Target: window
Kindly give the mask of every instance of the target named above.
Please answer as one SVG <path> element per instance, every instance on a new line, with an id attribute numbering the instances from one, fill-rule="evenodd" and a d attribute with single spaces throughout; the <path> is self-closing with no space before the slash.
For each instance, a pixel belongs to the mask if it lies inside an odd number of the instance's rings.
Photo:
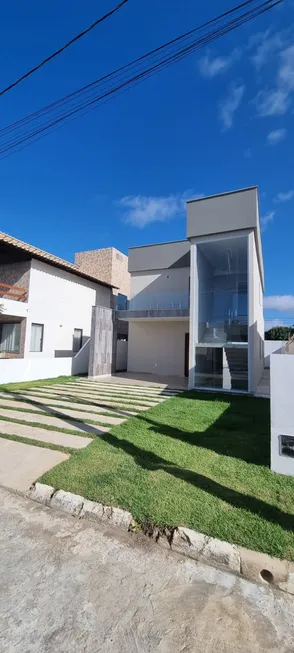
<path id="1" fill-rule="evenodd" d="M 78 352 L 81 348 L 82 347 L 83 331 L 82 329 L 74 329 L 73 342 L 73 352 Z"/>
<path id="2" fill-rule="evenodd" d="M 20 345 L 20 323 L 2 323 L 0 326 L 0 351 L 19 353 Z"/>
<path id="3" fill-rule="evenodd" d="M 44 325 L 42 324 L 32 323 L 31 326 L 31 330 L 30 351 L 33 352 L 42 352 L 43 350 L 43 345 Z"/>

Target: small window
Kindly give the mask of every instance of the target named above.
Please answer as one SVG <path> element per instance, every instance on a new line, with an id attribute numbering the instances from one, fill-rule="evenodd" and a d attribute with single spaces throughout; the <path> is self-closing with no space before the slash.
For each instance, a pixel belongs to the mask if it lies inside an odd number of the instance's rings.
<path id="1" fill-rule="evenodd" d="M 32 323 L 31 326 L 31 330 L 30 351 L 33 352 L 42 352 L 43 350 L 43 345 L 44 325 L 42 324 Z"/>
<path id="2" fill-rule="evenodd" d="M 289 457 L 294 458 L 294 437 L 292 436 L 280 435 L 280 454 Z"/>
<path id="3" fill-rule="evenodd" d="M 0 351 L 9 352 L 19 353 L 20 347 L 20 323 L 7 323 L 9 322 L 0 324 Z"/>
<path id="4" fill-rule="evenodd" d="M 83 331 L 82 329 L 74 329 L 73 342 L 73 352 L 78 352 L 81 348 L 82 347 Z"/>

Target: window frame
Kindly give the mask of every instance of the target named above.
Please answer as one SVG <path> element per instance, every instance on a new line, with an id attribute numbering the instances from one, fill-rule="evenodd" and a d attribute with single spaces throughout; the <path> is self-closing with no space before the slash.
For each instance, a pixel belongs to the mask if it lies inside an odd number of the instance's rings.
<path id="1" fill-rule="evenodd" d="M 78 353 L 81 349 L 83 345 L 83 329 L 79 328 L 74 328 L 72 350 L 74 354 Z M 79 348 L 77 349 L 74 348 L 75 340 L 75 332 L 78 331 L 80 332 L 79 341 Z"/>
<path id="2" fill-rule="evenodd" d="M 0 325 L 0 351 L 4 352 L 8 354 L 19 354 L 20 352 L 21 329 L 21 322 L 1 322 Z M 18 343 L 18 347 L 14 349 L 3 349 L 2 340 L 2 333 L 3 327 L 4 325 L 15 326 L 13 327 L 18 327 L 18 337 L 15 339 Z"/>
<path id="3" fill-rule="evenodd" d="M 33 323 L 32 321 L 31 325 L 30 340 L 30 352 L 35 353 L 41 353 L 43 352 L 44 334 L 44 324 L 40 323 Z M 32 337 L 33 327 L 41 327 L 42 331 L 40 346 L 40 349 L 33 349 L 32 346 Z"/>

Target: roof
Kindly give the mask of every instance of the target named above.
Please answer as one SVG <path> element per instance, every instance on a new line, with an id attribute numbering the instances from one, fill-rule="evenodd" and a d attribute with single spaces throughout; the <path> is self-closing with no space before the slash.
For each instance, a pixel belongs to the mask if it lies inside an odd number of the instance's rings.
<path id="1" fill-rule="evenodd" d="M 88 274 L 79 269 L 79 267 L 54 255 L 28 244 L 0 231 L 0 245 L 4 244 L 30 255 L 32 257 L 74 274 L 81 277 L 100 284 L 101 285 L 110 288 L 116 287 L 99 279 L 95 276 Z"/>
<path id="2" fill-rule="evenodd" d="M 198 197 L 193 199 L 187 200 L 186 204 L 190 203 L 219 197 L 223 196 L 230 195 L 247 191 L 256 189 L 259 188 L 255 185 L 256 186 L 252 186 L 234 190 L 232 191 L 227 191 L 222 193 L 214 194 L 207 196 Z"/>

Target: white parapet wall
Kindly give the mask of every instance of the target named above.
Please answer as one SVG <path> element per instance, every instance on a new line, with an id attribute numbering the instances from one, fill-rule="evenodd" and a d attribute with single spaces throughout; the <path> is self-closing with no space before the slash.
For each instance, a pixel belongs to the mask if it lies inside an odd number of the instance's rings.
<path id="1" fill-rule="evenodd" d="M 89 341 L 87 341 L 84 346 L 74 357 L 42 358 L 4 359 L 0 359 L 0 384 L 24 382 L 57 377 L 62 376 L 69 376 L 88 372 L 89 350 Z"/>
<path id="2" fill-rule="evenodd" d="M 264 343 L 264 367 L 269 369 L 270 365 L 270 355 L 274 353 L 283 353 L 284 348 L 287 343 L 287 341 L 272 340 L 265 340 Z"/>
<path id="3" fill-rule="evenodd" d="M 274 354 L 270 355 L 271 406 L 271 469 L 277 473 L 294 476 L 294 388 L 294 356 L 287 354 Z"/>

